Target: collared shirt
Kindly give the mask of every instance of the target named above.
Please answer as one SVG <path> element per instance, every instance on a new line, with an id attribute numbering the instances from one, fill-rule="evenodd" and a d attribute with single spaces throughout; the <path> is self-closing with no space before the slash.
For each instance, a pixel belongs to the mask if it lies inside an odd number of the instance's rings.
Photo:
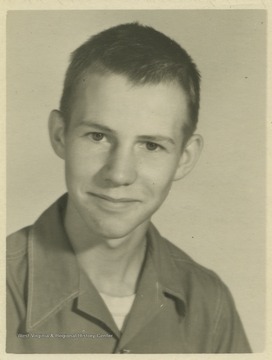
<path id="1" fill-rule="evenodd" d="M 246 353 L 251 351 L 229 290 L 222 282 L 216 274 L 193 261 L 189 256 L 161 236 L 151 223 L 147 235 L 147 251 L 134 302 L 121 332 L 117 327 L 106 305 L 91 281 L 80 271 L 75 255 L 65 232 L 63 224 L 63 213 L 67 200 L 66 194 L 44 212 L 34 225 L 23 229 L 9 236 L 7 243 L 7 352 L 12 353 L 198 353 Z"/>

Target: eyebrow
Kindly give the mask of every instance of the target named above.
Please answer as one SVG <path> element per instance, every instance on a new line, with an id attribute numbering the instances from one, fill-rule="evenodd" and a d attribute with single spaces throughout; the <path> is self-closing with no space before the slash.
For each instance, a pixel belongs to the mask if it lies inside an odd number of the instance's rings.
<path id="1" fill-rule="evenodd" d="M 157 135 L 156 137 L 156 135 L 152 136 L 146 135 L 141 135 L 143 136 L 139 136 L 139 138 L 147 141 L 154 142 L 168 142 L 172 144 L 173 145 L 175 145 L 175 141 L 171 138 L 166 136 Z"/>
<path id="2" fill-rule="evenodd" d="M 94 122 L 86 120 L 81 120 L 78 125 L 78 127 L 81 126 L 86 126 L 94 128 L 98 130 L 109 132 L 115 134 L 116 134 L 116 131 L 115 131 L 109 127 L 104 125 L 98 124 Z"/>
<path id="3" fill-rule="evenodd" d="M 160 135 L 139 135 L 138 137 L 139 139 L 151 142 L 167 142 L 174 146 L 176 145 L 175 141 L 171 137 Z M 86 126 L 91 127 L 98 130 L 99 131 L 103 131 L 114 134 L 117 134 L 117 132 L 109 127 L 107 126 L 96 123 L 90 120 L 91 121 L 85 120 L 81 120 L 78 125 L 79 126 Z"/>

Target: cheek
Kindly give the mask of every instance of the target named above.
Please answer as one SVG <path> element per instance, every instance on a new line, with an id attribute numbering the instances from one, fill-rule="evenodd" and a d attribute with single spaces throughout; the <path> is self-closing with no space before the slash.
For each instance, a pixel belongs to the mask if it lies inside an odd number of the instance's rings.
<path id="1" fill-rule="evenodd" d="M 144 186 L 149 189 L 149 194 L 153 199 L 153 201 L 160 204 L 167 196 L 171 188 L 173 181 L 173 177 L 175 172 L 172 167 L 171 169 L 167 167 L 165 168 L 160 168 L 160 171 L 154 171 L 154 168 L 152 172 L 149 170 L 148 176 L 145 177 L 145 181 Z"/>
<path id="2" fill-rule="evenodd" d="M 156 188 L 161 189 L 168 188 L 172 182 L 173 179 L 176 172 L 177 165 L 177 162 L 175 158 L 169 158 L 171 157 L 164 159 L 164 161 L 157 161 L 149 162 L 145 163 L 145 167 L 144 165 L 141 170 L 142 174 L 145 174 L 145 178 Z"/>
<path id="3" fill-rule="evenodd" d="M 153 185 L 154 190 L 153 190 L 155 195 L 159 198 L 164 199 L 166 198 L 169 192 L 172 185 L 172 179 L 167 179 L 167 180 L 155 183 Z"/>
<path id="4" fill-rule="evenodd" d="M 69 174 L 74 177 L 81 177 L 83 178 L 94 174 L 98 171 L 101 166 L 101 161 L 100 157 L 93 152 L 88 151 L 84 148 L 76 146 L 70 148 L 66 155 L 65 162 L 65 166 L 67 174 Z"/>
<path id="5" fill-rule="evenodd" d="M 76 156 L 75 157 L 73 153 L 71 154 L 67 154 L 65 165 L 66 173 L 71 176 L 75 177 L 80 175 L 83 173 L 84 167 L 82 161 L 82 160 L 80 157 Z"/>

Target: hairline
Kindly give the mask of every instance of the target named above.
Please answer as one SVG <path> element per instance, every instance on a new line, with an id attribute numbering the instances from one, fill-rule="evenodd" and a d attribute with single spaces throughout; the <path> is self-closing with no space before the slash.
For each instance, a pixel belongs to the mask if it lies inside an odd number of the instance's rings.
<path id="1" fill-rule="evenodd" d="M 115 71 L 111 69 L 106 66 L 100 61 L 96 61 L 87 67 L 88 68 L 83 69 L 73 81 L 74 87 L 71 91 L 70 96 L 70 101 L 69 108 L 67 113 L 63 113 L 62 109 L 59 109 L 63 115 L 66 129 L 68 129 L 71 119 L 71 108 L 76 100 L 78 90 L 80 86 L 80 82 L 85 76 L 94 75 L 99 75 L 103 77 L 113 75 L 117 75 L 122 76 L 134 87 L 141 87 L 151 85 L 155 86 L 161 84 L 174 84 L 178 86 L 183 92 L 185 96 L 187 107 L 187 115 L 185 123 L 182 126 L 182 132 L 186 141 L 185 140 L 185 144 L 193 134 L 195 132 L 196 126 L 193 126 L 193 121 L 192 117 L 190 113 L 190 96 L 187 90 L 182 86 L 181 82 L 174 78 L 169 76 L 159 80 L 153 80 L 149 79 L 145 80 L 139 79 L 134 79 L 126 73 L 121 71 Z M 192 129 L 189 136 L 185 131 Z"/>

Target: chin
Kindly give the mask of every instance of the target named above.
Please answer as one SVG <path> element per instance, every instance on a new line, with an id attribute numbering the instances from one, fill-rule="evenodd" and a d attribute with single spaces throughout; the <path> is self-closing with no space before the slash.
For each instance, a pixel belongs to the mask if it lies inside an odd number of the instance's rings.
<path id="1" fill-rule="evenodd" d="M 125 237 L 133 233 L 140 225 L 141 227 L 142 222 L 132 224 L 128 224 L 128 222 L 126 221 L 113 221 L 115 222 L 109 221 L 100 221 L 102 222 L 98 222 L 95 224 L 88 224 L 88 228 L 98 236 L 107 240 L 114 239 L 120 239 Z"/>
<path id="2" fill-rule="evenodd" d="M 102 228 L 96 228 L 95 233 L 102 238 L 109 240 L 112 239 L 118 239 L 123 238 L 130 234 L 134 229 L 128 228 L 124 226 L 125 227 L 118 227 L 116 226 L 113 228 L 105 226 Z"/>

